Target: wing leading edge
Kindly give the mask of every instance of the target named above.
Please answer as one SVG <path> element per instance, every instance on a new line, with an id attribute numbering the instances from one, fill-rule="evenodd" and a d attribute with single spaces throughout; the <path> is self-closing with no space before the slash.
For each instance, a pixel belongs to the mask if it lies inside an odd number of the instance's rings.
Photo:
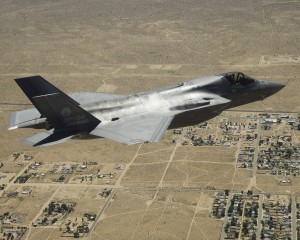
<path id="1" fill-rule="evenodd" d="M 170 124 L 173 119 L 173 116 L 169 116 L 159 115 L 151 113 L 144 113 L 138 114 L 132 116 L 128 116 L 118 120 L 105 125 L 105 124 L 101 125 L 101 124 L 89 133 L 96 136 L 107 138 L 121 143 L 130 145 L 133 144 L 145 142 L 158 142 L 163 136 L 165 132 L 168 128 Z"/>

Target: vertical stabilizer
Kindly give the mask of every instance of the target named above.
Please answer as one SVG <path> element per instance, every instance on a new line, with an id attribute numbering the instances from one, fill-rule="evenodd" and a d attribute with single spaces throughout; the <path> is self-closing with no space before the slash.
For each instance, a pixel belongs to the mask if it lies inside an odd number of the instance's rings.
<path id="1" fill-rule="evenodd" d="M 56 144 L 67 140 L 78 133 L 85 132 L 91 132 L 94 128 L 98 126 L 101 121 L 80 107 L 78 103 L 70 97 L 45 80 L 45 79 L 40 76 L 35 76 L 31 77 L 21 78 L 15 80 L 20 87 L 42 116 L 44 118 L 55 128 L 45 133 L 41 133 L 25 139 L 21 140 L 23 142 L 33 146 L 43 146 Z M 17 122 L 15 114 L 12 117 L 11 129 L 14 128 L 13 123 Z"/>
<path id="2" fill-rule="evenodd" d="M 57 132 L 58 131 L 67 130 L 75 133 L 78 132 L 88 132 L 94 129 L 100 122 L 100 120 L 96 118 L 88 112 L 81 108 L 77 102 L 67 95 L 58 89 L 40 76 L 35 76 L 31 77 L 21 78 L 15 80 L 20 87 L 39 112 L 47 119 Z"/>

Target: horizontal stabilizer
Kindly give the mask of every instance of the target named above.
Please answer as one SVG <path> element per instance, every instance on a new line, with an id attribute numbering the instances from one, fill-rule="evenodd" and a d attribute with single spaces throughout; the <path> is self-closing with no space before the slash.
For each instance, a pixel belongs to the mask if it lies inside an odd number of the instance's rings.
<path id="1" fill-rule="evenodd" d="M 50 131 L 44 132 L 36 134 L 27 138 L 25 138 L 19 141 L 21 142 L 28 145 L 36 147 L 39 146 L 48 146 L 65 142 L 66 141 L 74 136 L 74 134 L 70 132 L 55 132 L 52 130 Z"/>
<path id="2" fill-rule="evenodd" d="M 9 128 L 8 129 L 10 130 L 18 128 L 27 127 L 31 127 L 38 124 L 43 122 L 45 118 L 41 118 L 41 114 L 35 109 L 27 109 L 29 110 L 24 110 L 20 111 L 12 112 L 10 116 Z"/>

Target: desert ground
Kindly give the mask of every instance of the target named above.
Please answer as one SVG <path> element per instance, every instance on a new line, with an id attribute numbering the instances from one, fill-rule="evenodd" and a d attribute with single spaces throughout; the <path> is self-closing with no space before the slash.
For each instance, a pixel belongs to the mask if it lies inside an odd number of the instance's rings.
<path id="1" fill-rule="evenodd" d="M 63 144 L 44 148 L 34 148 L 21 144 L 17 140 L 41 131 L 29 129 L 7 130 L 10 112 L 33 107 L 13 79 L 39 74 L 66 93 L 79 92 L 108 92 L 129 94 L 218 73 L 240 71 L 255 78 L 288 84 L 283 90 L 265 100 L 238 107 L 231 112 L 225 112 L 224 116 L 239 116 L 249 111 L 300 112 L 299 78 L 300 74 L 300 2 L 275 0 L 247 1 L 232 0 L 174 1 L 168 0 L 146 1 L 121 0 L 105 1 L 79 1 L 75 0 L 47 1 L 11 1 L 0 1 L 0 161 L 4 164 L 0 172 L 10 179 L 0 178 L 0 184 L 7 184 L 0 197 L 0 214 L 7 212 L 17 213 L 21 216 L 17 224 L 28 227 L 21 239 L 65 239 L 61 230 L 70 219 L 82 218 L 85 213 L 93 213 L 97 215 L 90 232 L 80 239 L 186 239 L 221 239 L 222 220 L 210 217 L 215 191 L 246 191 L 250 189 L 258 193 L 270 192 L 276 194 L 299 194 L 299 178 L 295 178 L 291 186 L 279 186 L 275 176 L 256 175 L 253 182 L 252 170 L 238 168 L 236 164 L 236 153 L 239 146 L 227 147 L 208 146 L 204 147 L 184 146 L 171 142 L 173 132 L 169 130 L 161 142 L 127 146 L 104 139 L 93 139 L 87 140 L 73 139 Z M 58 225 L 33 227 L 33 223 L 42 216 L 44 210 L 51 201 L 76 202 L 73 212 L 61 219 Z M 54 164 L 75 164 L 79 166 L 86 162 L 96 162 L 96 166 L 84 172 L 74 172 L 67 176 L 64 182 L 53 182 L 62 175 L 48 172 Z M 36 179 L 20 184 L 13 182 L 17 177 L 26 175 L 25 169 L 35 162 L 45 162 L 35 170 L 29 170 L 49 175 L 49 179 Z M 80 182 L 75 181 L 80 174 L 96 174 L 98 168 L 107 174 L 103 181 Z M 11 198 L 6 195 L 11 192 L 22 192 L 26 190 L 31 193 Z M 105 187 L 113 190 L 107 198 L 98 196 Z M 23 153 L 34 157 L 30 162 L 23 159 Z M 18 160 L 13 160 L 12 153 L 22 153 Z M 125 169 L 117 170 L 113 167 L 120 163 Z M 110 179 L 108 174 L 115 176 Z"/>

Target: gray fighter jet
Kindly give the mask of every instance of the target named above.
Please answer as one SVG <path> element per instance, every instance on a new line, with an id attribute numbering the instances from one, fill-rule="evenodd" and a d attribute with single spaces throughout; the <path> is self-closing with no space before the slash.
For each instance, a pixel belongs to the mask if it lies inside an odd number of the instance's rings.
<path id="1" fill-rule="evenodd" d="M 167 129 L 182 127 L 197 124 L 217 116 L 224 110 L 266 98 L 281 90 L 285 85 L 278 83 L 256 80 L 240 72 L 228 73 L 191 80 L 159 89 L 130 95 L 120 95 L 104 93 L 88 93 L 84 92 L 67 95 L 55 87 L 40 76 L 35 76 L 16 79 L 15 81 L 36 108 L 22 111 L 12 112 L 10 121 L 9 129 L 24 128 L 44 128 L 49 130 L 32 136 L 19 141 L 34 146 L 46 146 L 64 142 L 73 137 L 80 135 L 85 136 L 89 135 L 107 138 L 122 143 L 131 144 L 160 141 Z"/>

